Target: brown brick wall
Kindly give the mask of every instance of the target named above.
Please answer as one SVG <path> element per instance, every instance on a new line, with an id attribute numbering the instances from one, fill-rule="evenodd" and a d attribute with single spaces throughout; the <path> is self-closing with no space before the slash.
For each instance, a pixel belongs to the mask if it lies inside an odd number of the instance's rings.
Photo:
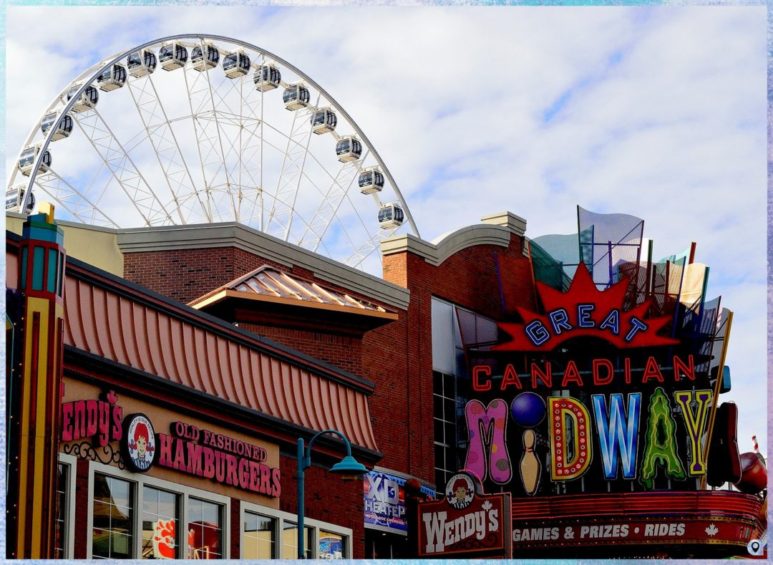
<path id="1" fill-rule="evenodd" d="M 477 246 L 460 251 L 435 268 L 420 257 L 406 252 L 384 256 L 384 279 L 410 288 L 410 306 L 399 321 L 366 334 L 363 340 L 363 375 L 376 382 L 376 391 L 370 402 L 371 414 L 380 450 L 384 453 L 383 466 L 411 474 L 434 483 L 431 315 L 431 298 L 436 296 L 497 320 L 507 319 L 515 310 L 515 306 L 533 306 L 533 289 L 528 259 L 522 255 L 522 238 L 513 235 L 508 249 L 491 245 Z M 406 414 L 403 420 L 394 414 Z"/>
<path id="2" fill-rule="evenodd" d="M 528 259 L 522 255 L 523 238 L 513 235 L 508 249 L 492 245 L 482 245 L 460 251 L 435 268 L 418 256 L 405 252 L 386 256 L 383 261 L 384 279 L 411 290 L 408 311 L 399 312 L 400 320 L 365 334 L 364 339 L 316 330 L 293 329 L 262 324 L 240 324 L 244 328 L 374 381 L 377 387 L 369 402 L 371 419 L 379 448 L 384 455 L 380 466 L 416 476 L 430 483 L 434 482 L 431 316 L 431 298 L 435 296 L 498 320 L 509 319 L 517 306 L 533 307 L 534 293 Z M 273 263 L 235 248 L 125 254 L 126 278 L 171 297 L 187 302 L 262 265 Z M 363 557 L 362 500 L 361 489 L 342 487 L 324 476 L 327 472 L 317 467 L 307 470 L 307 516 L 355 528 L 353 557 Z M 283 493 L 281 499 L 282 509 L 295 513 L 295 493 L 294 458 L 282 458 Z M 310 273 L 295 268 L 291 273 L 311 279 Z"/>
<path id="3" fill-rule="evenodd" d="M 186 303 L 255 269 L 262 265 L 267 264 L 282 268 L 278 264 L 234 247 L 220 248 L 124 253 L 124 276 L 127 280 L 142 285 L 163 295 Z"/>
<path id="4" fill-rule="evenodd" d="M 362 375 L 361 352 L 361 342 L 359 338 L 316 331 L 305 331 L 301 329 L 295 329 L 248 323 L 240 323 L 239 327 L 277 342 L 334 365 L 357 375 Z"/>
<path id="5" fill-rule="evenodd" d="M 316 461 L 312 456 L 312 466 L 306 470 L 304 475 L 305 507 L 304 517 L 352 528 L 353 558 L 359 559 L 364 557 L 364 527 L 363 518 L 364 514 L 363 485 L 362 481 L 348 481 L 329 473 L 327 467 L 317 466 Z M 293 514 L 297 514 L 297 495 L 296 458 L 282 455 L 280 459 L 282 491 L 279 509 Z"/>

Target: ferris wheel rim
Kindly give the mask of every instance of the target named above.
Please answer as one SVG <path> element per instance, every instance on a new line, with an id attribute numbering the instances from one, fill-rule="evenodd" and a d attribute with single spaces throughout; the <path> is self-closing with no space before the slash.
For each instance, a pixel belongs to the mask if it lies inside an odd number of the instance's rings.
<path id="1" fill-rule="evenodd" d="M 313 79 L 293 64 L 265 49 L 243 40 L 216 34 L 185 33 L 166 36 L 148 41 L 112 55 L 89 67 L 66 85 L 46 107 L 41 118 L 34 123 L 17 156 L 17 163 L 23 151 L 31 146 L 43 118 L 60 106 L 59 102 L 70 92 L 70 97 L 57 111 L 57 117 L 43 137 L 33 163 L 18 210 L 23 213 L 27 206 L 44 156 L 60 123 L 80 98 L 83 93 L 106 70 L 131 54 L 156 45 L 179 40 L 217 41 L 231 44 L 254 51 L 289 69 L 323 96 L 347 121 L 352 127 L 356 135 L 367 147 L 390 185 L 403 209 L 408 224 L 416 236 L 420 237 L 419 231 L 405 199 L 389 169 L 372 143 L 364 132 L 341 104 Z M 11 190 L 19 172 L 18 167 L 12 166 L 7 186 Z M 78 85 L 78 89 L 73 92 L 74 85 Z"/>

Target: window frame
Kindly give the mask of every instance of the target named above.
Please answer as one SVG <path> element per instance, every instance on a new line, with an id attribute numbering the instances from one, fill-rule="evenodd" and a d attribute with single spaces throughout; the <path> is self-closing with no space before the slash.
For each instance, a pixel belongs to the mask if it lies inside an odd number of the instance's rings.
<path id="1" fill-rule="evenodd" d="M 259 514 L 268 518 L 275 519 L 274 526 L 275 544 L 272 559 L 281 560 L 281 535 L 285 521 L 292 522 L 297 525 L 297 515 L 242 500 L 240 504 L 239 547 L 243 547 L 244 537 L 244 521 L 247 513 Z M 304 527 L 312 529 L 311 559 L 319 559 L 319 546 L 320 532 L 323 531 L 338 535 L 344 538 L 344 551 L 341 559 L 352 559 L 352 549 L 353 529 L 309 518 L 304 516 Z M 244 559 L 244 556 L 240 555 L 240 559 Z"/>
<path id="2" fill-rule="evenodd" d="M 469 431 L 464 423 L 463 412 L 463 403 L 470 399 L 461 397 L 459 393 L 459 381 L 469 378 L 468 369 L 461 359 L 464 354 L 464 347 L 460 317 L 460 312 L 473 316 L 475 323 L 475 337 L 479 337 L 483 323 L 496 324 L 494 320 L 475 311 L 432 294 L 430 303 L 432 368 L 433 413 L 433 451 L 436 488 L 442 490 L 447 479 L 456 472 L 453 468 L 456 458 L 461 457 L 464 450 L 463 446 L 468 440 Z M 455 437 L 450 440 L 445 433 L 449 424 Z M 446 410 L 446 403 L 449 399 L 455 405 L 452 412 Z M 453 392 L 447 389 L 446 377 L 452 379 Z M 441 426 L 443 437 L 439 438 L 435 432 L 437 426 Z M 443 414 L 438 414 L 435 408 L 439 401 Z M 443 451 L 442 462 L 436 455 L 437 450 Z M 436 389 L 436 381 L 439 377 L 441 390 Z"/>
<path id="3" fill-rule="evenodd" d="M 92 461 L 89 465 L 88 487 L 87 532 L 87 559 L 94 559 L 92 555 L 93 535 L 93 517 L 94 477 L 97 473 L 133 483 L 132 507 L 135 509 L 132 524 L 133 531 L 132 560 L 141 560 L 142 542 L 142 500 L 143 487 L 147 486 L 173 493 L 179 496 L 179 518 L 180 532 L 178 532 L 180 559 L 186 559 L 188 549 L 187 536 L 182 534 L 187 531 L 187 519 L 188 499 L 191 497 L 222 506 L 222 554 L 220 559 L 229 559 L 231 542 L 230 515 L 230 497 L 178 483 L 165 480 L 139 473 L 134 473 L 111 466 Z"/>
<path id="4" fill-rule="evenodd" d="M 67 483 L 64 488 L 65 496 L 65 508 L 62 537 L 63 541 L 63 559 L 73 559 L 74 553 L 74 544 L 75 504 L 77 465 L 78 458 L 70 454 L 58 453 L 58 464 L 66 465 L 68 468 Z"/>

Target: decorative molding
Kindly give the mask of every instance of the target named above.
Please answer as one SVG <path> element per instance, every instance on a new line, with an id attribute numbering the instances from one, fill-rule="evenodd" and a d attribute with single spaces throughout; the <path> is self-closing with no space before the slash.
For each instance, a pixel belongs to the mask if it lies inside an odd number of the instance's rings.
<path id="1" fill-rule="evenodd" d="M 120 450 L 113 447 L 112 443 L 96 448 L 89 442 L 85 441 L 80 443 L 65 444 L 62 449 L 63 453 L 76 457 L 86 459 L 108 465 L 115 464 L 121 469 L 125 469 L 124 463 L 121 457 Z"/>
<path id="2" fill-rule="evenodd" d="M 512 213 L 512 212 L 505 211 L 495 214 L 486 216 L 481 219 L 482 223 L 491 225 L 495 225 L 507 228 L 512 233 L 521 237 L 525 235 L 527 223 L 525 219 Z"/>
<path id="3" fill-rule="evenodd" d="M 404 252 L 409 252 L 421 257 L 428 263 L 434 266 L 438 266 L 451 256 L 467 248 L 482 245 L 494 245 L 506 248 L 511 244 L 511 234 L 518 233 L 506 227 L 494 225 L 480 224 L 463 228 L 442 237 L 437 243 L 433 243 L 418 239 L 410 234 L 388 239 L 382 242 L 381 249 L 383 256 Z"/>
<path id="4" fill-rule="evenodd" d="M 122 253 L 234 247 L 270 260 L 287 267 L 297 266 L 310 271 L 320 279 L 362 294 L 382 303 L 402 309 L 407 309 L 409 301 L 409 290 L 379 278 L 243 225 L 233 222 L 207 224 L 123 229 L 117 230 L 117 243 Z"/>

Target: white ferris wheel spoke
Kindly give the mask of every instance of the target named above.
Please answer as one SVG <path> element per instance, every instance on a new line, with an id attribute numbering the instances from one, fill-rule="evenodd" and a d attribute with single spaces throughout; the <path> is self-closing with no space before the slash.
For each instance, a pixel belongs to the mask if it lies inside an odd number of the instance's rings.
<path id="1" fill-rule="evenodd" d="M 316 251 L 322 238 L 324 238 L 332 220 L 337 214 L 347 194 L 351 189 L 355 179 L 360 171 L 361 160 L 344 163 L 339 170 L 339 172 L 323 198 L 314 214 L 313 224 L 316 229 L 313 229 L 314 239 L 308 240 L 308 244 L 311 249 Z M 319 221 L 315 220 L 319 217 Z"/>
<path id="2" fill-rule="evenodd" d="M 175 208 L 182 224 L 186 224 L 191 216 L 191 205 L 195 206 L 194 199 L 198 201 L 200 208 L 204 209 L 190 171 L 184 157 L 170 120 L 154 83 L 152 73 L 127 83 L 139 115 L 163 173 L 164 181 L 169 189 L 169 205 Z"/>
<path id="3" fill-rule="evenodd" d="M 35 184 L 40 188 L 81 223 L 93 224 L 118 228 L 119 226 L 109 217 L 101 213 L 101 208 L 93 201 L 57 174 L 54 170 L 49 168 L 47 172 L 38 176 Z"/>
<path id="4" fill-rule="evenodd" d="M 124 147 L 118 140 L 109 126 L 96 109 L 81 113 L 74 117 L 74 121 L 84 132 L 86 137 L 115 179 L 120 187 L 126 194 L 147 225 L 152 225 L 172 223 L 169 214 Z"/>
<path id="5" fill-rule="evenodd" d="M 19 153 L 38 146 L 35 162 L 12 169 L 7 186 L 17 211 L 24 210 L 34 189 L 43 192 L 61 205 L 65 218 L 102 225 L 128 227 L 234 221 L 354 266 L 370 265 L 382 239 L 400 231 L 419 234 L 395 180 L 373 146 L 348 113 L 310 77 L 286 61 L 258 47 L 236 39 L 212 35 L 177 35 L 153 40 L 103 60 L 82 72 L 58 94 L 42 116 L 55 112 L 58 120 L 66 114 L 76 127 L 69 139 L 50 128 L 43 133 L 37 120 Z M 288 112 L 284 107 L 283 90 L 302 83 L 310 96 L 308 105 Z M 336 142 L 347 136 L 358 140 L 363 148 L 357 158 L 340 164 L 336 154 Z M 160 48 L 164 45 L 187 49 L 190 56 L 182 64 L 163 67 Z M 251 61 L 238 76 L 227 76 L 222 64 L 227 55 L 240 52 Z M 329 109 L 338 120 L 324 133 L 314 134 L 313 112 Z M 216 47 L 221 59 L 201 66 L 192 60 L 193 48 Z M 394 224 L 375 220 L 383 201 L 403 209 L 405 224 L 393 213 Z M 104 71 L 124 66 L 127 79 L 119 84 L 100 78 Z M 151 66 L 138 68 L 129 56 L 139 52 L 141 62 Z M 64 148 L 55 173 L 49 164 Z"/>

